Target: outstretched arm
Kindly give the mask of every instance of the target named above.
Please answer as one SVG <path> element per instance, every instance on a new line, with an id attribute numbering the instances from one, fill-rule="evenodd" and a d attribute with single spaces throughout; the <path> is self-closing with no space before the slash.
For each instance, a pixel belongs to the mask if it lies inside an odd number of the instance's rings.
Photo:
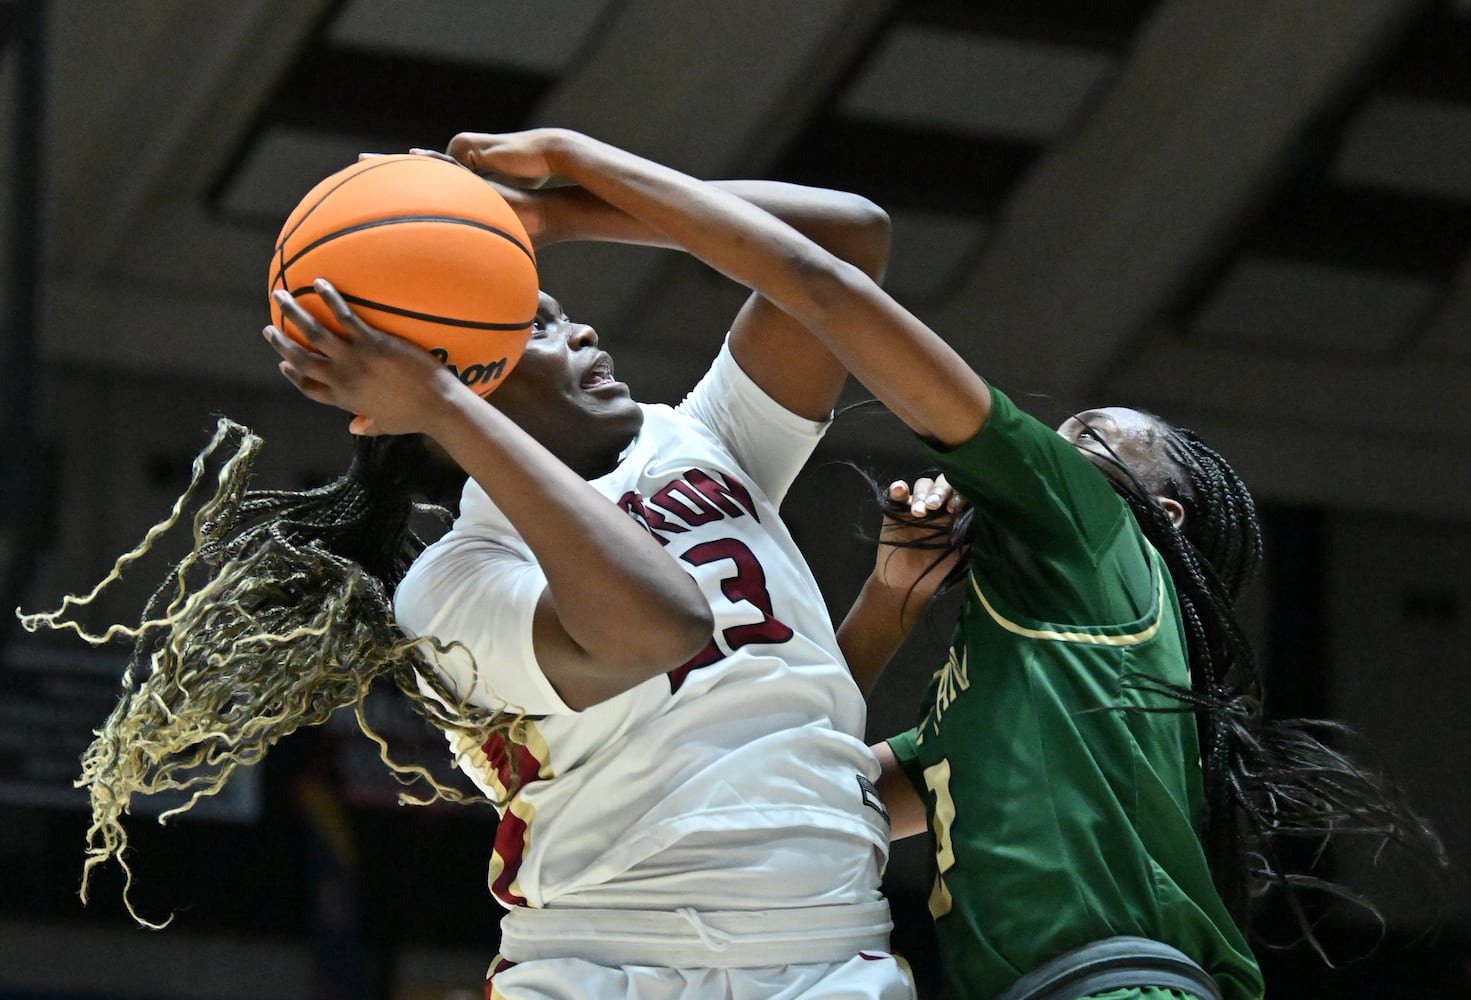
<path id="1" fill-rule="evenodd" d="M 758 290 L 746 303 L 731 325 L 730 349 L 743 370 L 772 398 L 789 410 L 812 420 L 828 418 L 846 379 L 847 370 L 818 338 L 797 320 L 768 301 Z M 888 262 L 890 229 L 887 214 L 868 199 L 844 192 L 772 181 L 732 180 L 706 182 L 713 188 L 780 219 L 819 246 L 873 278 L 881 279 Z M 525 190 L 503 184 L 499 186 L 525 223 L 530 236 L 538 248 L 568 241 L 606 241 L 683 249 L 682 244 L 641 216 L 627 212 L 584 187 L 575 185 Z M 477 165 L 478 136 L 463 133 L 450 142 L 449 151 L 473 170 Z"/>
<path id="2" fill-rule="evenodd" d="M 461 135 L 450 145 L 457 158 L 473 168 L 536 183 L 552 176 L 565 177 L 722 273 L 761 294 L 822 341 L 842 365 L 916 432 L 942 446 L 953 446 L 973 436 L 990 413 L 990 394 L 984 382 L 941 338 L 887 295 L 865 271 L 836 257 L 786 223 L 732 193 L 573 132 L 550 129 L 504 135 Z"/>
<path id="3" fill-rule="evenodd" d="M 566 703 L 580 710 L 684 664 L 708 641 L 713 626 L 709 606 L 691 577 L 635 522 L 496 409 L 485 402 L 424 351 L 363 324 L 325 280 L 316 287 L 348 336 L 337 336 L 319 325 L 284 292 L 276 300 L 291 323 L 308 338 L 316 353 L 301 347 L 271 326 L 265 337 L 282 357 L 281 372 L 307 397 L 357 414 L 350 428 L 356 433 L 424 433 L 440 444 L 500 507 L 535 554 L 548 580 L 532 624 L 537 663 Z M 657 623 L 657 627 L 627 629 L 630 621 Z"/>

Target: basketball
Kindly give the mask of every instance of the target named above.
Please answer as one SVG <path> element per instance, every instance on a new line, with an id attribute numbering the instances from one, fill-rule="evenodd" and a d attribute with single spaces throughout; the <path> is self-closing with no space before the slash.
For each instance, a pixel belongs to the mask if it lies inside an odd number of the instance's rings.
<path id="1" fill-rule="evenodd" d="M 327 329 L 343 333 L 312 284 L 324 277 L 367 324 L 426 348 L 481 396 L 493 391 L 518 363 L 530 334 L 538 303 L 538 277 L 532 244 L 514 211 L 492 186 L 462 167 L 428 155 L 390 155 L 365 159 L 326 178 L 310 190 L 282 226 L 270 266 L 268 294 L 282 288 Z M 307 342 L 271 302 L 271 322 L 301 344 Z"/>

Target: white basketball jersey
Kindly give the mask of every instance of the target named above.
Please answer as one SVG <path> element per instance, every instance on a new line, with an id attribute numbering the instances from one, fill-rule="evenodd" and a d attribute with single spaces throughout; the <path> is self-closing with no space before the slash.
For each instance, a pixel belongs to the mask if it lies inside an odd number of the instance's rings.
<path id="1" fill-rule="evenodd" d="M 455 527 L 418 559 L 395 596 L 399 621 L 410 632 L 463 642 L 475 659 L 449 657 L 440 669 L 485 707 L 515 706 L 533 716 L 514 743 L 450 738 L 460 765 L 482 789 L 500 798 L 513 767 L 522 781 L 498 825 L 489 883 L 504 905 L 663 909 L 685 906 L 732 909 L 866 902 L 877 898 L 889 831 L 870 784 L 878 765 L 864 743 L 865 702 L 845 667 L 819 588 L 778 515 L 779 502 L 827 427 L 781 409 L 744 374 L 725 348 L 705 378 L 677 408 L 645 404 L 643 428 L 614 471 L 591 484 L 641 523 L 700 585 L 715 615 L 713 641 L 688 665 L 578 713 L 567 707 L 541 673 L 532 654 L 531 617 L 546 578 L 509 522 L 472 480 Z M 659 623 L 632 621 L 626 629 L 657 628 Z"/>

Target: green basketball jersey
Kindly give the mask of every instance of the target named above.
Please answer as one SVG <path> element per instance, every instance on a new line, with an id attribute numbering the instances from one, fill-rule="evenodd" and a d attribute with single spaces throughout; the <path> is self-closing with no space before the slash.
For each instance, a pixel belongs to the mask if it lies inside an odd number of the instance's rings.
<path id="1" fill-rule="evenodd" d="M 1262 978 L 1246 943 L 1215 891 L 1196 829 L 1204 807 L 1196 725 L 1191 712 L 1123 711 L 1129 707 L 1179 709 L 1178 701 L 1122 683 L 1131 673 L 1188 687 L 1187 657 L 1176 598 L 1166 568 L 1105 476 L 1065 440 L 992 389 L 993 412 L 975 439 L 932 457 L 976 511 L 968 590 L 947 661 L 933 677 L 917 728 L 888 741 L 926 803 L 936 846 L 936 875 L 930 902 L 948 985 L 954 997 L 991 997 L 1049 958 L 1085 943 L 1118 935 L 1145 936 L 1177 947 L 1214 975 L 1229 999 L 1261 997 Z"/>

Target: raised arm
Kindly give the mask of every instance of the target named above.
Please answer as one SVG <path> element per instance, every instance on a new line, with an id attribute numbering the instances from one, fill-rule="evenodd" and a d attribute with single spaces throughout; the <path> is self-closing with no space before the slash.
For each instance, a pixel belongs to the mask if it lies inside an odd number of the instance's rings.
<path id="1" fill-rule="evenodd" d="M 731 351 L 742 368 L 766 392 L 787 409 L 813 420 L 825 419 L 832 411 L 848 372 L 823 343 L 800 322 L 758 293 L 751 295 L 731 325 Z M 890 229 L 887 214 L 870 200 L 850 193 L 773 181 L 730 180 L 706 182 L 709 186 L 780 219 L 819 246 L 873 278 L 881 279 L 888 262 Z M 534 243 L 539 247 L 570 241 L 605 241 L 685 249 L 678 241 L 643 218 L 623 210 L 584 187 L 571 185 L 528 191 L 505 185 L 500 188 L 520 214 Z M 461 134 L 450 143 L 449 151 L 474 169 L 480 136 Z"/>
<path id="2" fill-rule="evenodd" d="M 660 236 L 662 242 L 684 249 L 718 271 L 761 294 L 818 338 L 857 379 L 919 434 L 945 447 L 971 438 L 989 415 L 990 395 L 983 381 L 940 337 L 886 294 L 865 270 L 840 259 L 777 217 L 715 184 L 703 182 L 576 133 L 550 129 L 504 135 L 461 135 L 450 145 L 457 158 L 474 169 L 536 182 L 555 176 L 567 178 Z"/>
<path id="3" fill-rule="evenodd" d="M 284 313 L 309 339 L 317 353 L 304 350 L 271 326 L 265 336 L 283 359 L 281 370 L 308 398 L 359 414 L 352 422 L 354 433 L 424 433 L 436 441 L 484 490 L 513 523 L 541 565 L 548 581 L 534 619 L 533 638 L 538 663 L 567 705 L 580 710 L 684 664 L 708 641 L 713 625 L 708 604 L 694 582 L 643 529 L 509 419 L 472 392 L 427 353 L 364 324 L 325 281 L 317 289 L 350 337 L 338 337 L 320 326 L 284 292 L 277 296 Z M 627 628 L 635 620 L 652 627 Z"/>

